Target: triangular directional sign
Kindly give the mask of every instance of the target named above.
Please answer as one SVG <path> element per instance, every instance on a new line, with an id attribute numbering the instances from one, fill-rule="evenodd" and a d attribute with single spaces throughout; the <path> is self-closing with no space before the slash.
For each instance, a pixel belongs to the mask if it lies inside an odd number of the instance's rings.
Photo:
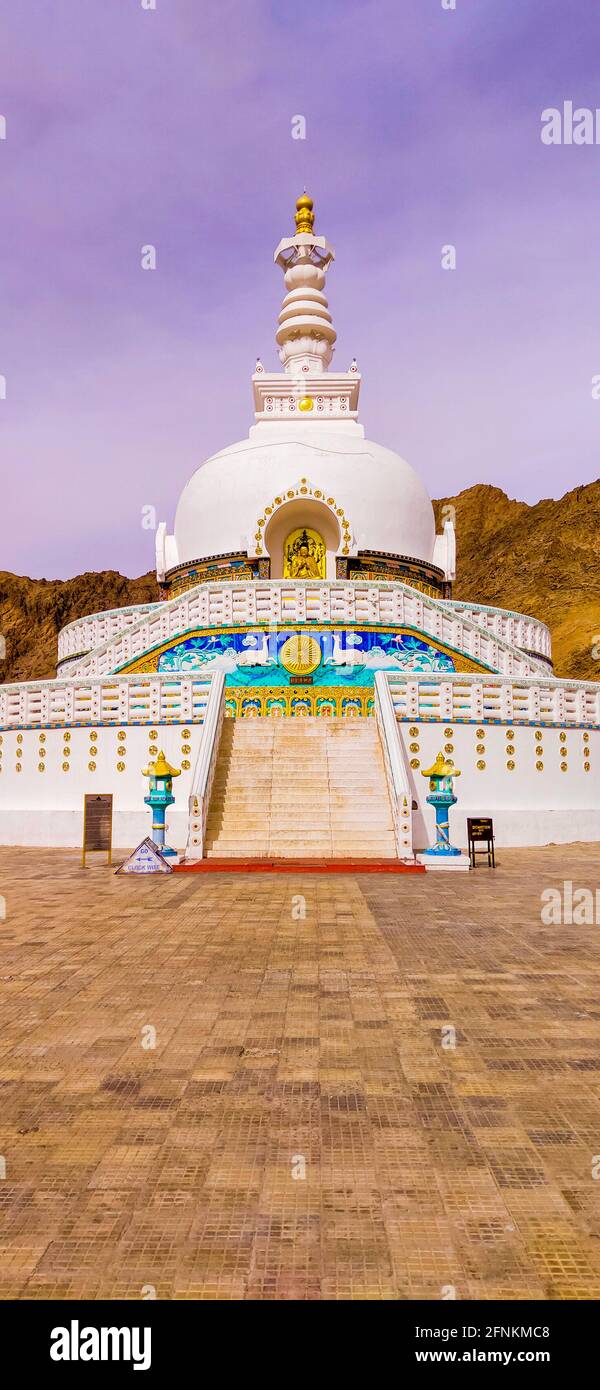
<path id="1" fill-rule="evenodd" d="M 115 872 L 119 874 L 124 873 L 143 874 L 152 873 L 172 873 L 172 866 L 162 854 L 160 850 L 150 837 L 146 837 L 120 866 Z"/>

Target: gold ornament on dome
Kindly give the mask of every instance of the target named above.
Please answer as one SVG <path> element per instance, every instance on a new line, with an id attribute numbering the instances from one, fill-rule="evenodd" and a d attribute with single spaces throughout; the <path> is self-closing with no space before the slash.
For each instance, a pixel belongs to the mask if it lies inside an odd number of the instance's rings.
<path id="1" fill-rule="evenodd" d="M 412 760 L 411 758 L 410 764 L 411 768 L 416 769 L 420 767 L 420 762 L 417 758 L 413 758 Z"/>
<path id="2" fill-rule="evenodd" d="M 190 769 L 191 765 L 191 763 L 187 760 L 183 760 L 181 764 L 181 766 L 182 770 L 186 771 Z"/>
<path id="3" fill-rule="evenodd" d="M 63 762 L 62 767 L 63 772 L 67 772 L 70 770 L 70 766 L 68 762 Z"/>
<path id="4" fill-rule="evenodd" d="M 153 729 L 153 730 L 150 731 L 148 736 L 150 740 L 156 740 L 158 736 L 157 731 Z"/>
<path id="5" fill-rule="evenodd" d="M 22 769 L 22 765 L 19 763 L 17 763 L 16 766 L 16 772 L 19 773 L 20 773 Z"/>
<path id="6" fill-rule="evenodd" d="M 120 745 L 119 747 L 118 745 L 117 752 L 118 756 L 122 756 L 126 755 L 126 748 L 124 745 Z"/>
<path id="7" fill-rule="evenodd" d="M 476 731 L 476 736 L 478 739 L 482 739 L 485 735 L 485 731 L 483 729 L 479 728 Z"/>
<path id="8" fill-rule="evenodd" d="M 409 751 L 412 753 L 420 753 L 420 747 L 419 743 L 414 742 L 409 745 Z"/>
<path id="9" fill-rule="evenodd" d="M 591 768 L 591 764 L 589 762 L 585 762 L 583 766 L 585 772 L 589 772 Z"/>
<path id="10" fill-rule="evenodd" d="M 479 754 L 484 754 L 486 750 L 485 749 L 485 745 L 480 743 L 476 745 L 476 753 Z"/>
<path id="11" fill-rule="evenodd" d="M 150 745 L 148 751 L 150 756 L 156 756 L 159 750 L 157 745 Z"/>
<path id="12" fill-rule="evenodd" d="M 511 744 L 507 744 L 506 747 L 506 753 L 509 757 L 513 755 L 515 751 L 515 747 Z"/>
<path id="13" fill-rule="evenodd" d="M 535 740 L 537 741 L 541 741 L 543 737 L 543 735 L 541 731 L 536 731 L 535 734 Z"/>
<path id="14" fill-rule="evenodd" d="M 23 735 L 19 733 L 16 740 L 17 744 L 19 744 L 23 743 Z"/>
<path id="15" fill-rule="evenodd" d="M 511 729 L 507 729 L 506 732 L 506 739 L 511 740 L 515 738 L 514 731 Z"/>
<path id="16" fill-rule="evenodd" d="M 419 729 L 415 726 L 411 726 L 409 730 L 410 737 L 415 738 L 419 736 Z"/>
<path id="17" fill-rule="evenodd" d="M 297 199 L 295 215 L 296 235 L 303 234 L 312 234 L 315 217 L 313 199 L 305 192 Z"/>
<path id="18" fill-rule="evenodd" d="M 116 764 L 116 771 L 121 772 L 125 771 L 125 766 L 126 766 L 124 762 L 121 761 Z"/>
<path id="19" fill-rule="evenodd" d="M 188 755 L 191 751 L 191 746 L 187 744 L 182 744 L 181 751 L 182 755 Z"/>
<path id="20" fill-rule="evenodd" d="M 446 728 L 444 731 L 444 737 L 450 740 L 453 736 L 453 729 L 451 728 Z"/>
<path id="21" fill-rule="evenodd" d="M 326 549 L 322 536 L 314 530 L 305 527 L 296 529 L 289 534 L 284 544 L 284 578 L 293 579 L 312 579 L 325 578 L 326 570 Z"/>
<path id="22" fill-rule="evenodd" d="M 537 760 L 536 765 L 536 770 L 540 771 L 544 771 L 544 766 L 543 762 Z"/>
<path id="23" fill-rule="evenodd" d="M 45 771 L 45 767 L 44 763 L 38 763 L 38 771 L 43 772 Z"/>
<path id="24" fill-rule="evenodd" d="M 94 761 L 90 761 L 89 763 L 88 761 L 88 770 L 93 773 L 96 769 L 96 764 Z"/>
<path id="25" fill-rule="evenodd" d="M 40 743 L 45 743 L 46 739 L 46 735 L 44 733 L 40 733 L 39 735 L 39 739 Z"/>
<path id="26" fill-rule="evenodd" d="M 97 754 L 98 750 L 96 745 L 90 745 L 89 751 L 90 755 L 90 756 L 95 757 Z"/>
<path id="27" fill-rule="evenodd" d="M 181 735 L 182 739 L 188 739 L 192 736 L 189 729 L 184 729 L 181 731 Z"/>
<path id="28" fill-rule="evenodd" d="M 481 760 L 477 761 L 477 766 L 478 770 L 485 770 L 486 766 L 486 765 L 485 761 Z"/>
<path id="29" fill-rule="evenodd" d="M 565 762 L 561 762 L 560 768 L 562 772 L 566 772 L 568 769 L 568 764 Z"/>
<path id="30" fill-rule="evenodd" d="M 303 633 L 292 636 L 285 641 L 279 651 L 278 656 L 279 662 L 291 675 L 311 675 L 320 665 L 322 655 L 320 644 L 316 638 L 309 634 Z"/>
<path id="31" fill-rule="evenodd" d="M 450 743 L 446 743 L 448 744 L 445 744 L 444 749 L 445 753 L 450 754 L 454 752 L 454 745 Z"/>
<path id="32" fill-rule="evenodd" d="M 561 732 L 559 735 L 559 741 L 563 743 L 566 742 L 567 737 L 565 732 Z"/>
<path id="33" fill-rule="evenodd" d="M 506 765 L 509 771 L 513 771 L 515 768 L 515 762 L 511 760 L 509 760 Z"/>

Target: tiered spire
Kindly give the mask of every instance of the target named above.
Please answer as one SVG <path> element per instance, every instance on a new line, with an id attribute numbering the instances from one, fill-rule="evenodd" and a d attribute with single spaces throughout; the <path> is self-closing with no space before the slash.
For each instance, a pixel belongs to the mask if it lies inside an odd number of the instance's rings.
<path id="1" fill-rule="evenodd" d="M 275 262 L 283 268 L 287 293 L 283 302 L 276 339 L 279 349 L 279 356 L 286 372 L 296 375 L 304 369 L 314 373 L 321 373 L 327 370 L 332 358 L 336 336 L 324 291 L 327 268 L 334 259 L 335 253 L 324 237 L 315 235 L 313 201 L 306 192 L 297 200 L 295 213 L 296 231 L 295 236 L 281 240 L 274 254 Z"/>

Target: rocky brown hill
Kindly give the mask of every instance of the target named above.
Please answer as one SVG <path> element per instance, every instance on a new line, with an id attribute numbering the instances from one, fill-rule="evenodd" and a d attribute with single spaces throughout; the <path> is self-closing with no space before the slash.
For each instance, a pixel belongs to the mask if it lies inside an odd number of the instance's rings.
<path id="1" fill-rule="evenodd" d="M 6 657 L 0 664 L 0 678 L 4 681 L 37 680 L 56 675 L 57 632 L 75 618 L 101 610 L 156 601 L 158 592 L 155 576 L 151 573 L 136 579 L 129 579 L 114 571 L 95 573 L 86 573 L 69 580 L 34 580 L 0 571 L 0 630 L 6 642 Z"/>
<path id="2" fill-rule="evenodd" d="M 561 500 L 542 500 L 533 506 L 510 499 L 499 488 L 478 484 L 453 497 L 434 502 L 438 525 L 444 504 L 455 506 L 457 539 L 457 577 L 452 596 L 512 609 L 541 618 L 551 629 L 555 674 L 583 679 L 600 679 L 600 660 L 593 658 L 594 645 L 600 657 L 600 480 L 571 490 Z"/>
<path id="3" fill-rule="evenodd" d="M 439 527 L 443 506 L 454 506 L 458 548 L 458 577 L 453 597 L 504 607 L 536 616 L 550 624 L 556 674 L 580 678 L 600 678 L 600 661 L 592 656 L 595 644 L 600 656 L 600 480 L 577 488 L 558 501 L 543 500 L 533 506 L 509 499 L 499 488 L 479 484 L 456 495 L 433 502 Z M 34 580 L 0 572 L 0 630 L 6 641 L 6 658 L 0 662 L 1 679 L 8 681 L 49 678 L 55 674 L 57 631 L 76 617 L 104 609 L 155 601 L 159 597 L 153 572 L 131 580 L 114 571 L 83 574 L 67 581 Z"/>

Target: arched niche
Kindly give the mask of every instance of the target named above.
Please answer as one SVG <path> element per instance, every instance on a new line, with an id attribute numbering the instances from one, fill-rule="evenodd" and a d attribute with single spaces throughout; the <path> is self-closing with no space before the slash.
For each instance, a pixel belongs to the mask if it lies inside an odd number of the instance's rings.
<path id="1" fill-rule="evenodd" d="M 342 547 L 342 530 L 341 523 L 336 514 L 330 507 L 312 497 L 296 497 L 280 505 L 266 524 L 264 535 L 264 550 L 270 557 L 270 570 L 271 578 L 278 579 L 283 577 L 284 559 L 284 545 L 290 533 L 296 529 L 303 527 L 318 532 L 323 539 L 326 549 L 326 579 L 336 579 L 336 555 Z"/>

